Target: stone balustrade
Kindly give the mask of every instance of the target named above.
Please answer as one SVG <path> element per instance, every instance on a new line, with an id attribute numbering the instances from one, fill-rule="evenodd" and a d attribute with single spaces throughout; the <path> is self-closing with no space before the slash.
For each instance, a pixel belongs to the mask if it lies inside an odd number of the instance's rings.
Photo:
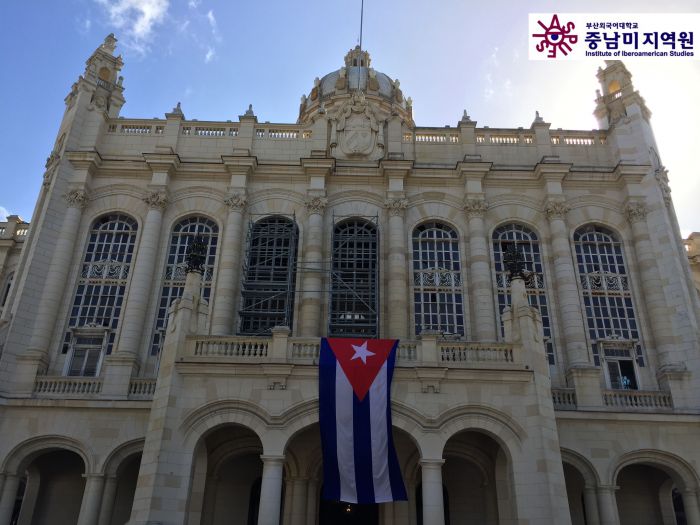
<path id="1" fill-rule="evenodd" d="M 56 376 L 38 376 L 35 382 L 34 393 L 35 397 L 59 397 L 63 398 L 78 397 L 90 397 L 100 393 L 102 389 L 102 378 L 98 377 L 78 377 Z"/>
<path id="2" fill-rule="evenodd" d="M 552 388 L 552 399 L 555 410 L 577 410 L 576 393 L 574 388 Z"/>
<path id="3" fill-rule="evenodd" d="M 151 399 L 155 391 L 157 378 L 137 378 L 131 380 L 129 386 L 129 393 L 128 395 L 129 399 Z"/>
<path id="4" fill-rule="evenodd" d="M 657 391 L 625 390 L 606 390 L 602 392 L 605 406 L 610 408 L 626 410 L 647 410 L 655 412 L 662 411 L 673 411 L 673 402 L 671 392 Z"/>

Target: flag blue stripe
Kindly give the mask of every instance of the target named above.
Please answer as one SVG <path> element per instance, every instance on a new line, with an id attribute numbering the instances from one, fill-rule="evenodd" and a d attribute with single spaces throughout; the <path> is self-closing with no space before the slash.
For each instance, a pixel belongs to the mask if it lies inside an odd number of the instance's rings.
<path id="1" fill-rule="evenodd" d="M 370 411 L 370 395 L 369 392 L 361 403 L 356 396 L 353 396 L 353 421 L 354 445 L 355 471 L 358 503 L 362 504 L 375 502 L 374 495 L 374 485 L 373 481 L 371 432 Z"/>
<path id="2" fill-rule="evenodd" d="M 388 438 L 388 454 L 389 474 L 393 500 L 407 500 L 407 496 L 401 473 L 393 440 L 391 409 L 391 385 L 398 343 L 398 339 L 394 344 L 387 361 L 387 417 L 386 415 Z"/>
<path id="3" fill-rule="evenodd" d="M 336 371 L 336 359 L 325 338 L 321 342 L 319 366 L 319 421 L 321 428 L 324 478 L 323 483 L 323 498 L 329 500 L 340 501 L 340 480 L 337 456 L 336 416 L 335 393 Z"/>

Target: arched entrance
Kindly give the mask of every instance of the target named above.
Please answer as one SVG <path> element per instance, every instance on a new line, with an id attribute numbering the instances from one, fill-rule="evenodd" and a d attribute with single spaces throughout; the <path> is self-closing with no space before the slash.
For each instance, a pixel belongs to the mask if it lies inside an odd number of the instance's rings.
<path id="1" fill-rule="evenodd" d="M 500 444 L 495 439 L 484 433 L 476 431 L 463 431 L 454 435 L 447 441 L 443 453 L 445 461 L 442 470 L 444 493 L 443 499 L 444 505 L 445 523 L 452 525 L 497 525 L 506 521 L 513 511 L 512 507 L 511 480 L 510 469 L 506 455 Z"/>
<path id="2" fill-rule="evenodd" d="M 73 525 L 78 521 L 85 485 L 85 465 L 83 459 L 74 452 L 66 450 L 51 450 L 34 457 L 26 467 L 23 481 L 24 489 L 17 501 L 11 523 L 39 525 Z"/>
<path id="3" fill-rule="evenodd" d="M 668 473 L 654 465 L 646 464 L 632 464 L 621 469 L 617 477 L 617 486 L 616 499 L 620 521 L 620 525 L 686 525 L 685 508 L 680 493 Z M 677 495 L 674 502 L 674 488 Z"/>
<path id="4" fill-rule="evenodd" d="M 297 433 L 289 440 L 285 452 L 285 477 L 282 520 L 282 525 L 369 525 L 416 524 L 415 488 L 419 479 L 418 460 L 418 450 L 410 435 L 394 426 L 393 432 L 394 443 L 409 498 L 409 502 L 397 502 L 372 505 L 357 505 L 340 502 L 323 501 L 321 497 L 323 480 L 320 436 L 319 425 L 315 423 Z"/>
<path id="5" fill-rule="evenodd" d="M 196 448 L 188 517 L 188 524 L 217 525 L 228 525 L 234 521 L 243 525 L 256 525 L 260 500 L 260 482 L 262 475 L 262 445 L 257 435 L 251 430 L 240 425 L 228 424 L 217 428 L 205 435 Z"/>

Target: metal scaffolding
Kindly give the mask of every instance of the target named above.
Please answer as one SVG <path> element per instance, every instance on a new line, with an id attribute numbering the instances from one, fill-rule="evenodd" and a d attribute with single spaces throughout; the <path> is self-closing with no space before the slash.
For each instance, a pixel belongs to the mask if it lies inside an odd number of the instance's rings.
<path id="1" fill-rule="evenodd" d="M 334 222 L 332 245 L 332 257 L 330 263 L 330 287 L 328 336 L 339 336 L 376 337 L 378 333 L 378 289 L 379 269 L 377 217 L 369 218 L 354 217 L 341 220 L 337 224 L 334 216 Z"/>
<path id="2" fill-rule="evenodd" d="M 274 215 L 250 222 L 247 235 L 245 264 L 243 269 L 242 298 L 239 314 L 239 334 L 258 335 L 268 333 L 275 326 L 292 326 L 293 318 L 298 241 L 299 231 L 293 216 Z"/>

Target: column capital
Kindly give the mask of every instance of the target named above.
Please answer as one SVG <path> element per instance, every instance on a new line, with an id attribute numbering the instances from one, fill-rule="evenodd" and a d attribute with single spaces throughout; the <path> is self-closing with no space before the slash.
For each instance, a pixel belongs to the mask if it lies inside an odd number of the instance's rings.
<path id="1" fill-rule="evenodd" d="M 150 209 L 163 210 L 167 207 L 168 203 L 168 197 L 166 191 L 152 191 L 145 196 L 142 200 L 147 204 Z"/>
<path id="2" fill-rule="evenodd" d="M 625 214 L 629 222 L 633 224 L 639 222 L 645 222 L 648 211 L 647 207 L 645 202 L 641 201 L 628 201 L 624 209 Z"/>
<path id="3" fill-rule="evenodd" d="M 419 462 L 422 468 L 428 467 L 429 468 L 441 468 L 445 461 L 444 459 L 420 459 Z"/>
<path id="4" fill-rule="evenodd" d="M 567 214 L 570 210 L 570 206 L 564 200 L 558 199 L 548 199 L 545 204 L 544 211 L 547 217 L 550 221 L 555 219 L 559 219 L 564 220 Z"/>
<path id="5" fill-rule="evenodd" d="M 483 217 L 488 208 L 488 204 L 483 196 L 479 196 L 473 197 L 467 197 L 464 199 L 463 208 L 468 218 L 472 218 Z"/>
<path id="6" fill-rule="evenodd" d="M 598 485 L 596 489 L 599 493 L 614 493 L 617 489 L 618 491 L 620 487 L 616 485 Z"/>
<path id="7" fill-rule="evenodd" d="M 384 206 L 388 209 L 390 216 L 403 216 L 404 213 L 408 206 L 408 199 L 404 198 L 395 198 L 391 199 L 386 199 Z"/>
<path id="8" fill-rule="evenodd" d="M 260 454 L 260 458 L 265 465 L 273 465 L 278 464 L 282 465 L 285 460 L 285 455 L 272 455 Z"/>
<path id="9" fill-rule="evenodd" d="M 309 215 L 315 214 L 319 215 L 323 215 L 325 209 L 328 201 L 325 197 L 317 196 L 308 198 L 305 204 L 308 211 Z"/>
<path id="10" fill-rule="evenodd" d="M 229 194 L 225 197 L 223 202 L 228 206 L 231 211 L 243 211 L 247 204 L 247 197 L 245 192 L 234 192 Z"/>
<path id="11" fill-rule="evenodd" d="M 66 202 L 67 207 L 70 208 L 84 209 L 88 205 L 89 197 L 87 191 L 83 189 L 73 189 L 68 192 L 63 196 Z"/>

